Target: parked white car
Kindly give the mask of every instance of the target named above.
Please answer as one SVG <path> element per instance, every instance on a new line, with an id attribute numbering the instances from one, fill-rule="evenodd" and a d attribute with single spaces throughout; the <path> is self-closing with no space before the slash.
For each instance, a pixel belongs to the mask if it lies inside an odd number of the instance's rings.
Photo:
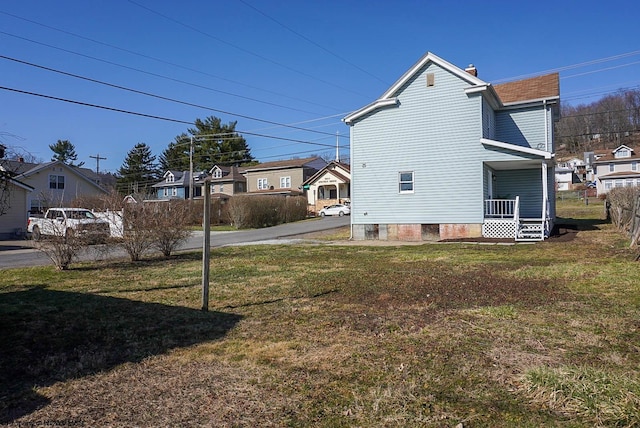
<path id="1" fill-rule="evenodd" d="M 337 215 L 339 216 L 350 215 L 350 207 L 346 205 L 340 204 L 333 204 L 335 205 L 327 206 L 320 210 L 319 214 L 321 217 L 328 216 Z"/>

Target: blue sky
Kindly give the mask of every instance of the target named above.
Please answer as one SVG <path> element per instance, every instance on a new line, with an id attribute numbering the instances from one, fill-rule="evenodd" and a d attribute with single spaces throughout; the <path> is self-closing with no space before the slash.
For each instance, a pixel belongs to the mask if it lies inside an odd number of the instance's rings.
<path id="1" fill-rule="evenodd" d="M 133 145 L 144 141 L 157 156 L 196 119 L 214 115 L 226 122 L 237 120 L 237 129 L 245 136 L 255 158 L 263 162 L 317 154 L 333 156 L 338 131 L 344 159 L 348 154 L 348 127 L 339 119 L 376 99 L 428 50 L 462 68 L 473 62 L 482 80 L 497 83 L 559 70 L 562 102 L 572 104 L 589 103 L 620 88 L 637 88 L 640 83 L 640 42 L 635 21 L 640 14 L 640 1 L 405 1 L 364 1 L 334 0 L 312 1 L 240 0 L 208 1 L 184 0 L 62 0 L 56 1 L 4 0 L 0 7 L 0 87 L 170 119 L 162 120 L 73 104 L 8 90 L 0 89 L 0 138 L 4 144 L 27 151 L 43 161 L 51 160 L 49 145 L 59 140 L 70 140 L 87 167 L 96 168 L 95 155 L 101 155 L 100 171 L 116 171 Z M 33 66 L 37 65 L 178 101 L 174 102 L 110 87 Z M 295 125 L 297 130 L 280 124 Z"/>

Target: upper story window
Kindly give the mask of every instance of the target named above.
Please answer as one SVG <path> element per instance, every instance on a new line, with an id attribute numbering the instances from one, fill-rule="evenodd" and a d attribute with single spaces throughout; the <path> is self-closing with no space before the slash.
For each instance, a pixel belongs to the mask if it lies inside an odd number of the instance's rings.
<path id="1" fill-rule="evenodd" d="M 399 193 L 414 193 L 414 171 L 406 171 L 404 172 L 399 172 Z"/>
<path id="2" fill-rule="evenodd" d="M 64 189 L 65 187 L 65 177 L 62 175 L 49 175 L 49 188 L 52 189 Z"/>
<path id="3" fill-rule="evenodd" d="M 638 169 L 638 163 L 637 161 L 633 161 L 631 164 L 631 167 L 632 171 L 637 171 Z"/>
<path id="4" fill-rule="evenodd" d="M 285 176 L 287 177 L 280 177 L 280 188 L 290 188 L 291 186 L 291 177 L 289 176 Z"/>
<path id="5" fill-rule="evenodd" d="M 213 172 L 213 178 L 222 178 L 222 170 L 220 168 L 216 168 Z"/>
<path id="6" fill-rule="evenodd" d="M 266 178 L 259 178 L 257 181 L 257 186 L 258 190 L 263 190 L 268 189 L 268 183 Z"/>
<path id="7" fill-rule="evenodd" d="M 168 174 L 166 178 L 166 182 L 169 183 L 173 183 L 175 180 L 175 178 L 173 174 Z"/>
<path id="8" fill-rule="evenodd" d="M 611 163 L 609 165 L 609 172 L 614 172 L 615 170 L 615 164 Z"/>
<path id="9" fill-rule="evenodd" d="M 629 150 L 625 148 L 622 148 L 615 152 L 615 158 L 627 158 L 631 156 L 630 150 Z"/>

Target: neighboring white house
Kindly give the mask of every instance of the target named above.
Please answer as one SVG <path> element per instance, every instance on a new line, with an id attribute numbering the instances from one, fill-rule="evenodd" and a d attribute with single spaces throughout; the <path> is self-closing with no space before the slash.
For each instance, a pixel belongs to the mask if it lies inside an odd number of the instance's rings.
<path id="1" fill-rule="evenodd" d="M 41 212 L 50 207 L 56 207 L 69 206 L 72 200 L 81 197 L 87 197 L 107 194 L 108 192 L 89 176 L 90 170 L 70 166 L 60 161 L 55 161 L 39 164 L 34 164 L 12 161 L 11 170 L 16 174 L 14 178 L 35 189 L 28 196 L 28 207 L 30 212 Z"/>
<path id="2" fill-rule="evenodd" d="M 327 165 L 305 181 L 302 188 L 307 191 L 307 198 L 310 211 L 317 212 L 325 206 L 341 203 L 350 203 L 350 194 L 351 174 L 349 165 L 336 161 L 331 161 Z"/>
<path id="3" fill-rule="evenodd" d="M 549 234 L 555 216 L 554 144 L 554 121 L 559 115 L 559 81 L 557 73 L 493 86 L 478 78 L 476 67 L 459 68 L 431 53 L 427 53 L 377 100 L 342 119 L 350 126 L 351 160 L 351 223 L 353 239 L 424 240 L 477 237 L 506 237 L 539 241 Z"/>
<path id="4" fill-rule="evenodd" d="M 5 212 L 0 215 L 0 239 L 7 239 L 21 237 L 25 233 L 28 216 L 28 196 L 35 188 L 7 176 L 4 172 L 0 172 L 0 180 L 3 180 L 1 186 L 8 185 L 1 196 L 6 197 L 6 200 L 0 201 L 5 208 Z"/>
<path id="5" fill-rule="evenodd" d="M 625 145 L 622 145 L 611 151 L 610 151 L 593 162 L 598 195 L 606 193 L 613 188 L 617 187 L 640 186 L 640 155 L 632 148 Z"/>

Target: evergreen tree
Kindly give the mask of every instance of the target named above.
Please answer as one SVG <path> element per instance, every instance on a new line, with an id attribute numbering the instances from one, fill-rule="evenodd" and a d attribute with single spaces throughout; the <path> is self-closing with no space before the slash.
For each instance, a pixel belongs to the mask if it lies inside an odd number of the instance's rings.
<path id="1" fill-rule="evenodd" d="M 57 143 L 49 145 L 49 147 L 54 153 L 54 154 L 51 160 L 54 161 L 61 161 L 66 164 L 70 166 L 80 167 L 85 164 L 82 162 L 76 165 L 74 161 L 77 161 L 77 155 L 75 150 L 75 146 L 68 140 L 57 140 Z"/>
<path id="2" fill-rule="evenodd" d="M 152 155 L 151 149 L 146 143 L 137 143 L 134 148 L 129 151 L 122 165 L 118 171 L 117 187 L 120 192 L 125 193 L 147 193 L 148 188 L 160 180 L 161 174 L 156 163 L 156 157 Z"/>
<path id="3" fill-rule="evenodd" d="M 194 171 L 207 171 L 217 164 L 229 165 L 234 164 L 242 165 L 253 161 L 253 157 L 245 139 L 235 131 L 237 122 L 231 122 L 223 125 L 218 117 L 211 116 L 203 120 L 198 119 L 194 122 L 195 128 L 188 129 L 188 133 L 184 133 L 176 137 L 175 139 L 163 153 L 160 158 L 160 162 L 164 170 L 178 170 L 183 171 L 189 169 L 189 152 L 192 136 L 194 151 L 193 155 Z"/>

